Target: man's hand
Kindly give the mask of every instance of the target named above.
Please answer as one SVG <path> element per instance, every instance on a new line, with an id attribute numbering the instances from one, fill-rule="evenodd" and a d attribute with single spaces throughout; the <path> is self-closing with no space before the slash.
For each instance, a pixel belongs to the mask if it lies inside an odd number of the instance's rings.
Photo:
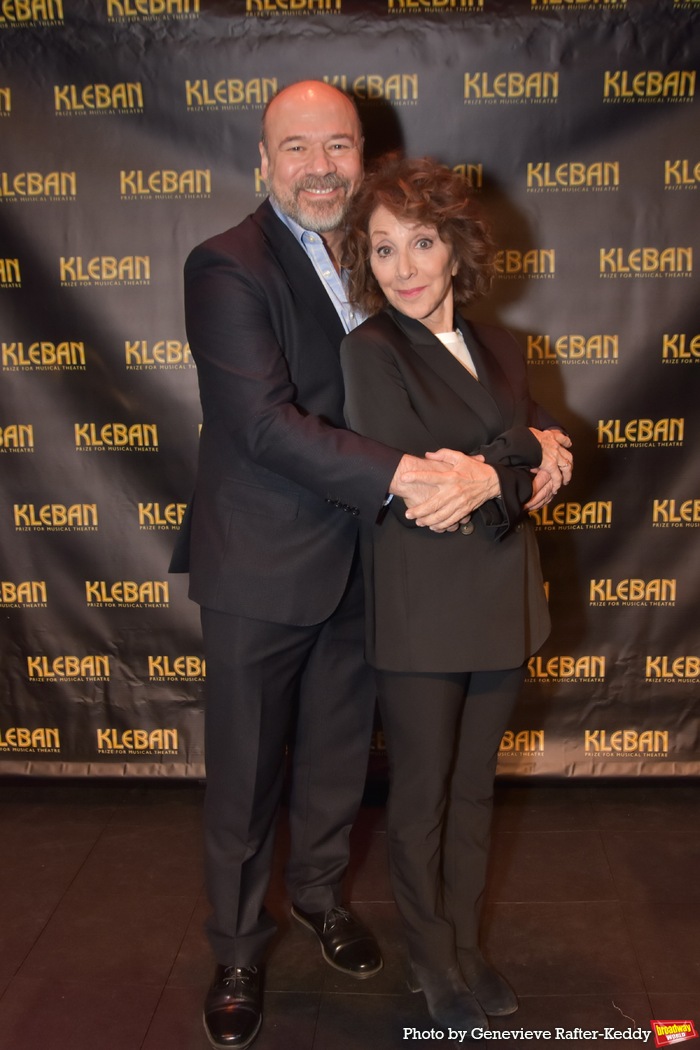
<path id="1" fill-rule="evenodd" d="M 406 517 L 415 521 L 419 527 L 428 527 L 435 531 L 454 531 L 458 524 L 486 501 L 500 494 L 499 480 L 495 470 L 485 463 L 482 456 L 469 456 L 453 450 L 442 449 L 434 453 L 427 452 L 424 460 L 409 455 L 402 458 L 390 486 L 390 492 L 403 498 L 407 505 Z"/>
<path id="2" fill-rule="evenodd" d="M 552 429 L 543 431 L 530 427 L 531 431 L 538 441 L 542 449 L 542 460 L 535 474 L 536 478 L 540 472 L 546 472 L 550 477 L 549 495 L 545 502 L 550 501 L 562 485 L 567 485 L 571 479 L 573 467 L 573 457 L 570 450 L 572 443 L 570 438 L 560 430 Z M 533 499 L 545 487 L 544 482 L 540 482 L 536 493 L 533 488 Z M 527 504 L 527 509 L 538 509 Z"/>

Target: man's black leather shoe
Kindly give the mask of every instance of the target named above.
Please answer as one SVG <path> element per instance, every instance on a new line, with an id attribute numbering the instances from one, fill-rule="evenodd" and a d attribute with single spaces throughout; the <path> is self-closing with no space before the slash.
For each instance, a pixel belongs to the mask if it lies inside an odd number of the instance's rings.
<path id="1" fill-rule="evenodd" d="M 372 976 L 382 969 L 383 963 L 379 948 L 375 939 L 369 930 L 344 908 L 334 907 L 325 912 L 308 913 L 293 905 L 291 911 L 293 917 L 316 934 L 320 942 L 323 957 L 330 965 L 348 975 L 360 979 Z"/>
<path id="2" fill-rule="evenodd" d="M 262 972 L 256 967 L 227 967 L 220 965 L 216 969 L 214 980 L 206 996 L 203 1017 L 205 1030 L 211 1045 L 219 1050 L 244 1050 L 254 1042 L 262 1023 Z"/>

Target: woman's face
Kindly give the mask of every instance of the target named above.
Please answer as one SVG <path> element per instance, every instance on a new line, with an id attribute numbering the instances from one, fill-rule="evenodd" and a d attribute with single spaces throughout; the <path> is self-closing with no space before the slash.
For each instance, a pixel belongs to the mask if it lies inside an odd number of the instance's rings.
<path id="1" fill-rule="evenodd" d="M 441 239 L 435 226 L 409 225 L 392 214 L 384 205 L 375 209 L 370 219 L 368 229 L 371 253 L 370 264 L 375 277 L 388 302 L 403 314 L 420 321 L 435 334 L 453 330 L 454 325 L 452 279 L 457 270 L 451 246 Z"/>

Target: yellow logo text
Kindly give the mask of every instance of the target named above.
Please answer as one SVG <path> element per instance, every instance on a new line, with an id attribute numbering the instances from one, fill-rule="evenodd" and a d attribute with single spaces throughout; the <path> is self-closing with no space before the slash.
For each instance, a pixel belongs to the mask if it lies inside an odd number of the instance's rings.
<path id="1" fill-rule="evenodd" d="M 589 586 L 589 600 L 591 605 L 675 605 L 678 580 L 659 578 L 648 580 L 637 578 L 627 578 L 614 583 L 612 579 L 591 579 Z"/>
<path id="2" fill-rule="evenodd" d="M 680 501 L 673 499 L 654 499 L 652 513 L 652 525 L 657 526 L 700 526 L 700 499 L 691 499 Z"/>
<path id="3" fill-rule="evenodd" d="M 169 602 L 169 585 L 167 581 L 148 580 L 141 583 L 129 580 L 119 581 L 109 584 L 103 580 L 85 581 L 86 599 L 88 606 L 149 606 L 156 607 L 167 606 Z"/>
<path id="4" fill-rule="evenodd" d="M 619 337 L 615 334 L 596 334 L 589 336 L 571 333 L 553 339 L 547 335 L 527 335 L 527 359 L 531 362 L 560 362 L 564 363 L 597 362 L 611 362 L 619 360 Z"/>
<path id="5" fill-rule="evenodd" d="M 78 503 L 70 505 L 60 503 L 40 504 L 14 504 L 14 522 L 16 530 L 61 530 L 94 531 L 98 529 L 98 513 L 97 504 Z"/>
<path id="6" fill-rule="evenodd" d="M 39 728 L 31 729 L 24 727 L 13 727 L 5 730 L 0 730 L 0 750 L 17 751 L 21 750 L 34 751 L 60 751 L 60 736 L 58 728 Z"/>
<path id="7" fill-rule="evenodd" d="M 71 680 L 104 680 L 110 678 L 110 664 L 108 655 L 91 655 L 81 656 L 65 654 L 51 659 L 44 655 L 27 657 L 28 678 L 33 679 L 50 680 L 54 679 Z"/>
<path id="8" fill-rule="evenodd" d="M 15 451 L 34 451 L 34 433 L 32 424 L 8 424 L 0 428 L 0 452 Z"/>
<path id="9" fill-rule="evenodd" d="M 694 98 L 696 70 L 677 70 L 666 72 L 652 70 L 633 73 L 627 70 L 609 70 L 604 73 L 603 95 L 604 101 L 636 101 L 689 100 Z"/>
<path id="10" fill-rule="evenodd" d="M 606 528 L 612 524 L 612 501 L 591 501 L 583 504 L 578 502 L 566 502 L 545 505 L 538 510 L 531 511 L 530 515 L 538 528 L 567 529 Z"/>
<path id="11" fill-rule="evenodd" d="M 58 23 L 63 21 L 63 0 L 3 0 L 0 4 L 0 28 L 34 22 L 42 24 Z"/>
<path id="12" fill-rule="evenodd" d="M 26 344 L 22 342 L 0 343 L 0 354 L 3 368 L 13 370 L 25 369 L 30 370 L 84 370 L 86 360 L 84 343 L 68 341 L 57 343 L 43 341 Z"/>
<path id="13" fill-rule="evenodd" d="M 145 423 L 127 424 L 116 422 L 99 425 L 91 421 L 90 423 L 74 423 L 75 449 L 115 449 L 136 448 L 150 450 L 157 449 L 158 444 L 157 424 Z"/>
<path id="14" fill-rule="evenodd" d="M 608 752 L 629 754 L 634 753 L 667 753 L 669 746 L 669 735 L 667 730 L 649 730 L 640 732 L 634 729 L 623 729 L 614 731 L 600 730 L 586 730 L 584 737 L 584 748 L 586 753 L 595 753 Z"/>
<path id="15" fill-rule="evenodd" d="M 644 418 L 629 421 L 623 424 L 620 419 L 599 420 L 597 428 L 598 446 L 631 447 L 666 445 L 682 445 L 684 437 L 684 418 L 669 418 L 654 420 Z"/>
<path id="16" fill-rule="evenodd" d="M 489 102 L 556 101 L 559 93 L 559 72 L 540 71 L 527 74 L 515 71 L 498 73 L 494 75 L 488 72 L 483 71 L 472 73 L 467 71 L 464 75 L 464 102 L 485 101 Z"/>

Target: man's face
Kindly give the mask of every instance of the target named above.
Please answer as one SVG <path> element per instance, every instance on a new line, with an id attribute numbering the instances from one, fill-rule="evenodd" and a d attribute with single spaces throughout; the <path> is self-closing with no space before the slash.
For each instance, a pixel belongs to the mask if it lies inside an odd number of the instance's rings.
<path id="1" fill-rule="evenodd" d="M 282 211 L 304 228 L 320 233 L 335 230 L 342 225 L 351 198 L 358 187 L 362 176 L 362 134 L 353 105 L 341 94 L 323 83 L 305 82 L 287 88 L 270 104 L 265 119 L 265 144 L 260 144 L 262 174 L 271 197 Z"/>

